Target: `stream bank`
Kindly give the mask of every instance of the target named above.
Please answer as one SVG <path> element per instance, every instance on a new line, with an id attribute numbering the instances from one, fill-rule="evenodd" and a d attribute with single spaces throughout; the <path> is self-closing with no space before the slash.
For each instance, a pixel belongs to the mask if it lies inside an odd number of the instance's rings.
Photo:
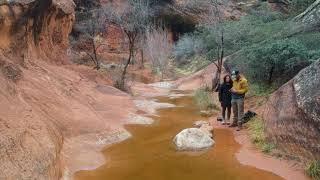
<path id="1" fill-rule="evenodd" d="M 209 179 L 215 178 L 220 179 L 266 179 L 275 180 L 283 178 L 275 174 L 271 173 L 269 169 L 262 170 L 255 168 L 255 164 L 250 166 L 239 163 L 239 159 L 238 154 L 241 153 L 241 145 L 235 140 L 234 135 L 229 129 L 215 128 L 214 137 L 216 143 L 214 147 L 202 152 L 177 152 L 172 142 L 173 137 L 184 128 L 192 127 L 193 122 L 197 120 L 209 120 L 200 116 L 199 111 L 195 105 L 191 96 L 183 96 L 179 95 L 179 97 L 169 97 L 165 96 L 156 98 L 157 102 L 176 105 L 171 107 L 167 107 L 157 110 L 155 115 L 151 116 L 155 121 L 153 125 L 128 125 L 125 127 L 133 136 L 128 139 L 103 150 L 104 155 L 107 163 L 97 169 L 90 171 L 83 170 L 75 173 L 74 179 L 78 180 L 87 179 L 110 179 L 117 180 L 128 179 L 133 180 L 152 179 L 156 180 L 171 179 Z"/>

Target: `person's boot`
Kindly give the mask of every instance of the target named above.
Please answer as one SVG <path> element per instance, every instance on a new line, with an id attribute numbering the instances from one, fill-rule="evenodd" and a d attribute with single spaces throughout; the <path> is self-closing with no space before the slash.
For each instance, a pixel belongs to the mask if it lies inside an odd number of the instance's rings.
<path id="1" fill-rule="evenodd" d="M 230 119 L 227 119 L 226 121 L 226 125 L 230 125 Z"/>
<path id="2" fill-rule="evenodd" d="M 225 125 L 226 124 L 225 120 L 226 119 L 222 118 L 222 123 L 220 124 Z"/>
<path id="3" fill-rule="evenodd" d="M 231 125 L 228 126 L 230 127 L 237 127 L 237 125 L 234 121 Z"/>
<path id="4" fill-rule="evenodd" d="M 238 126 L 236 130 L 239 131 L 242 129 L 242 123 L 238 123 Z"/>

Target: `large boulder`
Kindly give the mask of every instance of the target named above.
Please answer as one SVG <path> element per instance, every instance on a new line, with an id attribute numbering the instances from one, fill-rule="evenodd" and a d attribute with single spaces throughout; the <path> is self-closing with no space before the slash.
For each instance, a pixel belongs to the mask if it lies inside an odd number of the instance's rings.
<path id="1" fill-rule="evenodd" d="M 320 60 L 301 71 L 297 76 L 273 93 L 266 104 L 265 111 L 263 115 L 266 123 L 266 130 L 268 135 L 281 147 L 286 151 L 295 153 L 300 152 L 305 156 L 313 155 L 319 158 L 320 156 L 320 100 Z"/>
<path id="2" fill-rule="evenodd" d="M 178 134 L 175 136 L 174 141 L 175 144 L 178 150 L 187 151 L 191 151 L 202 150 L 210 147 L 214 145 L 215 142 L 214 141 L 206 131 L 196 128 L 189 128 L 183 130 Z"/>

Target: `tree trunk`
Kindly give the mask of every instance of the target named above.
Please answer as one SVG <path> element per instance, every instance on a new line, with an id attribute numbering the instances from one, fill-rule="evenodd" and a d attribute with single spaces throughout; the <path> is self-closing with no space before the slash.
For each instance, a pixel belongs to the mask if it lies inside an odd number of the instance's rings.
<path id="1" fill-rule="evenodd" d="M 275 67 L 276 66 L 272 66 L 269 72 L 268 83 L 270 86 L 272 84 L 272 80 Z"/>
<path id="2" fill-rule="evenodd" d="M 127 70 L 128 67 L 131 62 L 134 51 L 134 43 L 135 37 L 128 34 L 129 44 L 129 56 L 124 68 L 123 72 L 122 73 L 120 84 L 120 87 L 123 91 L 125 86 L 125 81 Z"/>
<path id="3" fill-rule="evenodd" d="M 213 92 L 217 92 L 218 88 L 219 88 L 220 80 L 221 73 L 218 72 L 218 70 L 215 74 L 213 79 L 212 80 L 212 90 Z"/>
<path id="4" fill-rule="evenodd" d="M 123 90 L 124 90 L 125 82 L 125 80 L 127 69 L 131 61 L 132 53 L 131 55 L 131 51 L 130 49 L 129 56 L 126 63 L 124 67 L 124 69 L 122 73 L 120 84 L 120 88 Z"/>
<path id="5" fill-rule="evenodd" d="M 222 30 L 221 34 L 221 38 L 220 51 L 218 51 L 218 57 L 217 72 L 216 71 L 215 76 L 212 80 L 212 91 L 218 92 L 217 91 L 220 85 L 220 81 L 222 70 L 223 65 L 224 51 L 224 34 Z"/>
<path id="6" fill-rule="evenodd" d="M 222 30 L 221 35 L 221 50 L 220 57 L 219 72 L 221 75 L 223 63 L 224 53 L 224 34 Z"/>
<path id="7" fill-rule="evenodd" d="M 141 60 L 141 64 L 140 69 L 143 69 L 144 67 L 144 52 L 142 48 L 140 50 Z"/>
<path id="8" fill-rule="evenodd" d="M 99 60 L 97 56 L 97 51 L 95 43 L 93 39 L 92 40 L 93 48 L 95 65 L 95 69 L 99 70 L 100 68 L 100 64 Z"/>

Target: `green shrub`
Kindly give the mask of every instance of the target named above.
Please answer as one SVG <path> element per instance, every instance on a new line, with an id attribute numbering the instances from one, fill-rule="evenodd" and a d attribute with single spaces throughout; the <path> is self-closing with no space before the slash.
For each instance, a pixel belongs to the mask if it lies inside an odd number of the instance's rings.
<path id="1" fill-rule="evenodd" d="M 251 46 L 244 48 L 228 58 L 225 65 L 230 69 L 238 69 L 245 74 L 250 82 L 260 85 L 256 87 L 262 87 L 267 89 L 256 88 L 257 91 L 249 91 L 255 94 L 264 94 L 270 90 L 275 89 L 294 76 L 303 68 L 316 60 L 320 59 L 320 52 L 318 44 L 318 40 L 320 37 L 320 33 L 313 32 L 315 33 L 306 33 L 298 34 L 286 39 L 281 38 L 278 40 L 273 39 L 260 43 L 256 43 Z M 268 84 L 268 72 L 273 65 L 277 65 L 275 70 L 279 73 L 275 73 L 271 79 L 274 84 Z"/>
<path id="2" fill-rule="evenodd" d="M 194 94 L 194 99 L 197 105 L 201 111 L 204 111 L 213 109 L 215 107 L 213 101 L 213 99 L 209 91 L 205 88 L 200 88 L 196 90 Z"/>
<path id="3" fill-rule="evenodd" d="M 315 180 L 320 180 L 320 163 L 319 159 L 318 161 L 315 160 L 308 164 L 307 169 L 306 167 L 306 172 L 308 176 L 309 176 Z"/>
<path id="4" fill-rule="evenodd" d="M 250 90 L 248 94 L 248 96 L 266 96 L 273 92 L 276 88 L 275 86 L 265 85 L 267 84 L 255 83 L 256 82 L 250 83 L 249 81 L 250 85 Z"/>
<path id="5" fill-rule="evenodd" d="M 254 15 L 248 15 L 243 17 L 238 21 L 226 21 L 218 26 L 199 26 L 193 34 L 189 34 L 182 37 L 177 43 L 175 47 L 175 56 L 178 63 L 181 64 L 180 62 L 190 63 L 189 59 L 193 56 L 197 55 L 202 54 L 209 60 L 213 60 L 217 57 L 218 49 L 220 42 L 220 33 L 221 27 L 224 31 L 224 50 L 225 56 L 230 55 L 240 50 L 253 44 L 262 42 L 272 38 L 276 36 L 285 36 L 295 29 L 293 22 L 276 18 L 276 15 L 267 15 L 273 17 L 266 20 L 264 16 Z"/>
<path id="6" fill-rule="evenodd" d="M 248 125 L 250 137 L 252 142 L 260 149 L 265 153 L 270 153 L 275 147 L 275 145 L 271 143 L 268 142 L 266 137 L 265 134 L 265 127 L 262 119 L 261 119 L 257 117 L 247 123 Z"/>
<path id="7" fill-rule="evenodd" d="M 216 59 L 220 42 L 220 29 L 224 29 L 224 56 L 233 55 L 226 62 L 227 66 L 230 70 L 236 68 L 243 72 L 251 83 L 257 84 L 261 87 L 265 87 L 266 89 L 257 88 L 254 92 L 259 95 L 263 95 L 278 87 L 296 75 L 300 70 L 316 60 L 320 58 L 320 53 L 318 40 L 320 37 L 320 32 L 311 32 L 301 31 L 300 25 L 290 19 L 291 17 L 270 10 L 266 2 L 259 2 L 248 10 L 248 15 L 242 17 L 238 20 L 230 20 L 224 22 L 218 27 L 203 25 L 198 26 L 195 32 L 181 38 L 178 42 L 175 49 L 176 53 L 176 59 L 180 58 L 178 65 L 186 67 L 191 64 L 196 63 L 192 61 L 196 56 L 206 57 L 202 59 L 207 62 Z M 291 6 L 303 6 L 302 9 L 311 4 L 312 0 L 292 0 Z"/>
<path id="8" fill-rule="evenodd" d="M 320 33 L 318 32 L 306 32 L 298 34 L 297 34 L 291 38 L 295 38 L 296 39 L 304 45 L 307 49 L 312 50 L 317 50 L 319 49 L 319 45 Z"/>
<path id="9" fill-rule="evenodd" d="M 246 51 L 248 64 L 248 74 L 255 82 L 266 83 L 271 84 L 276 81 L 281 84 L 289 80 L 303 68 L 307 66 L 311 63 L 308 58 L 307 48 L 297 41 L 290 39 L 286 39 L 284 40 L 278 40 L 261 44 L 255 45 L 251 47 Z"/>
<path id="10" fill-rule="evenodd" d="M 315 0 L 291 0 L 289 8 L 290 12 L 292 15 L 296 15 L 301 13 L 307 9 L 311 4 L 315 2 Z"/>

